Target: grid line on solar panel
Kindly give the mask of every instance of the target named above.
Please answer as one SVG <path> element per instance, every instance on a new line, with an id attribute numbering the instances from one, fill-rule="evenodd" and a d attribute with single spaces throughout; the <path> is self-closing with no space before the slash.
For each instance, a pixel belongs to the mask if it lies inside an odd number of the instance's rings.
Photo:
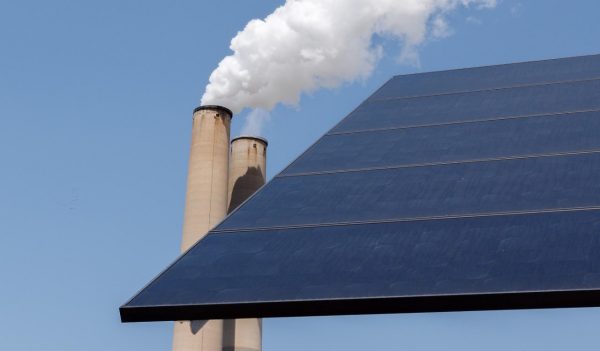
<path id="1" fill-rule="evenodd" d="M 568 111 L 564 111 L 553 113 L 544 113 L 520 115 L 482 119 L 463 120 L 439 123 L 425 124 L 419 124 L 402 126 L 355 130 L 351 131 L 329 132 L 324 135 L 326 136 L 345 135 L 383 131 L 408 129 L 432 127 L 453 125 L 468 124 L 484 122 L 490 122 L 508 120 L 541 117 L 559 116 L 595 112 L 600 112 L 600 109 L 596 108 L 590 109 Z"/>
<path id="2" fill-rule="evenodd" d="M 477 159 L 471 159 L 457 160 L 442 162 L 419 163 L 374 167 L 370 167 L 351 169 L 340 169 L 328 171 L 321 171 L 297 173 L 278 174 L 275 178 L 299 177 L 306 176 L 321 175 L 343 173 L 359 172 L 383 170 L 388 170 L 404 168 L 413 168 L 420 167 L 439 166 L 457 164 L 477 163 L 501 161 L 538 158 L 547 157 L 555 157 L 577 155 L 600 153 L 600 149 L 592 149 L 588 150 L 582 150 L 561 152 L 510 156 L 485 158 Z"/>
<path id="3" fill-rule="evenodd" d="M 407 126 L 436 124 L 461 121 L 465 121 L 533 115 L 595 110 L 600 108 L 600 80 L 589 81 L 556 85 L 549 85 L 472 93 L 447 96 L 427 97 L 403 100 L 390 100 L 364 103 L 335 126 L 328 134 L 344 132 L 403 127 Z"/>
<path id="4" fill-rule="evenodd" d="M 406 96 L 411 95 L 422 95 L 464 90 L 472 90 L 517 85 L 583 79 L 600 76 L 600 55 L 590 55 L 586 56 L 506 64 L 467 68 L 452 69 L 448 70 L 400 75 L 395 76 L 368 98 L 371 99 Z"/>
<path id="5" fill-rule="evenodd" d="M 591 78 L 572 80 L 557 81 L 538 83 L 523 84 L 517 85 L 496 87 L 492 88 L 479 89 L 455 91 L 447 92 L 443 92 L 432 94 L 412 95 L 395 97 L 377 98 L 369 98 L 367 101 L 368 103 L 375 102 L 395 100 L 403 100 L 443 96 L 464 94 L 484 92 L 488 92 L 512 89 L 543 86 L 551 85 L 575 83 L 593 81 L 600 80 L 600 75 L 597 77 L 593 77 Z"/>
<path id="6" fill-rule="evenodd" d="M 308 223 L 304 224 L 276 226 L 222 229 L 216 228 L 210 231 L 207 235 L 233 234 L 246 232 L 280 230 L 293 229 L 346 226 L 393 223 L 410 222 L 435 221 L 443 220 L 494 217 L 519 216 L 528 215 L 558 213 L 571 212 L 577 212 L 600 211 L 600 206 L 588 206 L 584 207 L 558 208 L 537 209 L 533 210 L 493 212 L 485 212 L 462 214 L 455 215 L 394 218 L 375 220 L 354 221 L 342 222 Z"/>
<path id="7" fill-rule="evenodd" d="M 295 177 L 275 178 L 248 202 L 218 225 L 216 229 L 233 229 L 276 226 L 372 220 L 511 211 L 535 210 L 542 208 L 566 208 L 600 206 L 600 183 L 595 180 L 600 172 L 600 153 L 589 153 L 524 159 L 517 159 L 478 163 L 466 163 L 410 168 L 404 168 Z"/>

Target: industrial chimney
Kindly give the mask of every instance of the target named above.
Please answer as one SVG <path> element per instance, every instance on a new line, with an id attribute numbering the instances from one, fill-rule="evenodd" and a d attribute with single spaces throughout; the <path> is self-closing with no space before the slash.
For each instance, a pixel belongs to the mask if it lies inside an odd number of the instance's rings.
<path id="1" fill-rule="evenodd" d="M 230 128 L 232 113 L 229 109 L 219 106 L 200 106 L 194 110 L 193 115 L 191 148 L 189 161 L 185 210 L 181 248 L 182 253 L 187 251 L 192 245 L 205 236 L 208 231 L 222 220 L 227 215 L 229 151 Z M 173 343 L 173 351 L 221 351 L 223 338 L 223 321 L 175 321 Z"/>
<path id="2" fill-rule="evenodd" d="M 232 140 L 229 173 L 229 183 L 228 212 L 231 212 L 261 187 L 266 182 L 266 151 L 268 143 L 265 139 L 252 136 L 241 136 Z M 236 320 L 225 320 L 223 326 L 223 351 L 260 351 L 262 343 L 262 319 L 238 319 Z"/>
<path id="3" fill-rule="evenodd" d="M 266 139 L 254 136 L 240 136 L 235 138 L 231 142 L 231 151 L 229 173 L 228 214 L 232 211 L 253 194 L 266 182 L 266 151 L 268 144 Z"/>

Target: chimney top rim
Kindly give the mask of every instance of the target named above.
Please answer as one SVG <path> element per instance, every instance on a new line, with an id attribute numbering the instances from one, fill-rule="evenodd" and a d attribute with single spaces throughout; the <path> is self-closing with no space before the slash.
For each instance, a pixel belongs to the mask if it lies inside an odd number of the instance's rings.
<path id="1" fill-rule="evenodd" d="M 231 142 L 232 143 L 238 140 L 243 139 L 249 139 L 259 141 L 265 144 L 265 146 L 268 146 L 268 140 L 265 138 L 257 136 L 249 135 L 241 135 L 232 139 Z"/>
<path id="2" fill-rule="evenodd" d="M 199 111 L 202 110 L 212 110 L 219 111 L 227 113 L 230 117 L 233 117 L 233 114 L 231 110 L 223 106 L 217 105 L 203 105 L 196 107 L 193 111 L 194 114 Z"/>

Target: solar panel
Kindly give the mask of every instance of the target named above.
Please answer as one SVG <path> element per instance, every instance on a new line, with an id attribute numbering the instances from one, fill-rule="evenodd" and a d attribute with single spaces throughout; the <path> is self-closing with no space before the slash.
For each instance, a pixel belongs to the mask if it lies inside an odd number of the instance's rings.
<path id="1" fill-rule="evenodd" d="M 527 308 L 600 306 L 600 75 L 600 55 L 394 77 L 373 95 L 142 290 L 121 308 L 122 321 L 205 319 Z"/>

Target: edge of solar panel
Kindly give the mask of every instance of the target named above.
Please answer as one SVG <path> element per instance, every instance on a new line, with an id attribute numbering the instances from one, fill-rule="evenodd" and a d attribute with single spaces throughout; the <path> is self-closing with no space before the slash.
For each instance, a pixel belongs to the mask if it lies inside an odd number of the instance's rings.
<path id="1" fill-rule="evenodd" d="M 204 303 L 200 302 L 180 304 L 158 303 L 146 305 L 133 303 L 137 297 L 158 280 L 182 259 L 205 240 L 201 240 L 166 269 L 130 300 L 120 308 L 121 318 L 123 322 L 169 320 L 268 317 L 321 315 L 422 312 L 539 308 L 574 307 L 589 307 L 600 306 L 600 285 L 589 289 L 559 289 L 483 292 L 468 294 L 423 294 L 412 296 L 363 297 L 286 300 L 273 299 L 262 301 L 233 301 Z M 373 102 L 374 98 L 380 93 L 394 80 L 403 76 L 396 76 L 381 87 L 353 111 L 310 147 L 273 179 L 283 176 L 324 138 L 335 133 L 336 129 L 346 121 L 356 111 L 366 104 Z M 473 70 L 523 64 L 535 64 L 539 62 L 562 62 L 593 59 L 600 66 L 600 55 L 589 55 L 584 56 L 525 62 L 417 74 L 409 76 L 425 75 L 447 72 Z M 207 238 L 238 230 L 243 231 L 250 231 L 254 228 L 223 229 L 220 224 L 210 232 Z M 255 194 L 221 223 L 225 222 L 261 192 Z"/>
<path id="2" fill-rule="evenodd" d="M 600 307 L 600 289 L 589 290 L 539 291 L 511 293 L 467 294 L 441 295 L 360 299 L 336 299 L 308 300 L 288 302 L 272 301 L 261 303 L 243 303 L 200 305 L 178 305 L 127 307 L 121 313 L 121 322 L 144 322 L 190 320 L 197 320 L 200 315 L 202 320 L 224 319 L 267 318 L 355 315 L 409 313 L 458 312 L 533 309 Z"/>

